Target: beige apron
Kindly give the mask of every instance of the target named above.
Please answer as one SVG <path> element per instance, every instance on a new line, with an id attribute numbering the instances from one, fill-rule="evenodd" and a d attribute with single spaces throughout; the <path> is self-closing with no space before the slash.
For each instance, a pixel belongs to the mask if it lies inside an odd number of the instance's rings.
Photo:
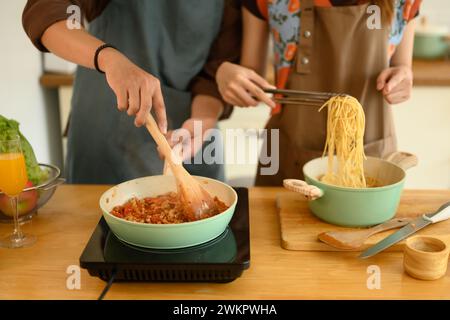
<path id="1" fill-rule="evenodd" d="M 381 71 L 388 67 L 388 28 L 370 30 L 366 25 L 368 15 L 366 11 L 368 4 L 352 6 L 326 7 L 314 7 L 314 0 L 302 0 L 300 40 L 294 67 L 290 74 L 287 85 L 287 89 L 347 93 L 358 99 L 364 108 L 366 119 L 366 125 L 364 138 L 366 155 L 382 157 L 396 150 L 396 140 L 391 109 L 387 106 L 381 93 L 376 90 L 376 80 Z M 307 162 L 322 155 L 326 137 L 326 109 L 319 113 L 316 107 L 296 105 L 284 105 L 280 113 L 271 117 L 267 125 L 266 129 L 279 129 L 279 169 L 276 175 L 260 175 L 260 167 L 255 185 L 281 185 L 284 178 L 303 178 L 302 166 Z M 265 143 L 270 151 L 271 142 L 269 138 Z"/>

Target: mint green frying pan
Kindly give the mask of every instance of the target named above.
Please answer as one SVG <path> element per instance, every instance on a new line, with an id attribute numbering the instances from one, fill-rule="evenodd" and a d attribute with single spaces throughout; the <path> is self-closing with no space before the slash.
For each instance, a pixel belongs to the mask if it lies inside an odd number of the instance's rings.
<path id="1" fill-rule="evenodd" d="M 159 175 L 140 178 L 128 181 L 113 187 L 105 192 L 100 199 L 100 206 L 103 212 L 103 216 L 111 230 L 120 240 L 133 245 L 141 247 L 157 249 L 171 249 L 188 247 L 200 244 L 213 239 L 222 234 L 233 216 L 237 201 L 237 195 L 233 188 L 219 181 L 203 177 L 195 177 L 212 196 L 216 196 L 229 207 L 227 210 L 215 216 L 205 219 L 197 221 L 177 224 L 148 224 L 128 221 L 115 216 L 109 213 L 115 206 L 124 204 L 128 200 L 133 197 L 141 198 L 146 197 L 153 197 L 177 190 L 174 176 L 164 175 Z"/>
<path id="2" fill-rule="evenodd" d="M 312 213 L 322 220 L 332 224 L 349 227 L 366 227 L 382 223 L 394 217 L 399 203 L 405 180 L 407 168 L 417 165 L 417 157 L 411 154 L 397 151 L 385 159 L 367 157 L 364 163 L 366 175 L 375 179 L 381 183 L 382 187 L 368 188 L 353 188 L 341 187 L 323 183 L 318 179 L 327 171 L 328 161 L 327 157 L 313 159 L 304 165 L 303 170 L 305 181 L 292 179 L 286 179 L 283 184 L 287 189 L 300 193 L 309 203 L 309 207 Z"/>

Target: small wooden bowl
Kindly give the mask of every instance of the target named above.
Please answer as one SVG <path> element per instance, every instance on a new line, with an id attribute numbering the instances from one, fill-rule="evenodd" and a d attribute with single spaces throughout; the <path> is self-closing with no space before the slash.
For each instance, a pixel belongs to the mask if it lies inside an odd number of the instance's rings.
<path id="1" fill-rule="evenodd" d="M 450 250 L 450 247 L 443 241 L 437 238 L 425 236 L 417 236 L 407 239 L 404 251 L 404 269 L 412 277 L 423 280 L 435 280 L 441 278 L 446 274 Z"/>

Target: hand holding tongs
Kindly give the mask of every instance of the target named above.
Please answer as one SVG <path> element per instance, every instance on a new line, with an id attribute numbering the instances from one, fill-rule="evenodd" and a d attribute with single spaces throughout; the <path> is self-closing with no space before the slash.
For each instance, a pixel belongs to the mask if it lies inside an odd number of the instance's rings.
<path id="1" fill-rule="evenodd" d="M 296 104 L 310 106 L 320 107 L 324 104 L 331 98 L 334 96 L 343 95 L 343 94 L 332 93 L 326 92 L 302 91 L 294 90 L 270 89 L 266 88 L 264 92 L 273 94 L 272 101 L 273 99 L 276 103 L 285 104 Z"/>

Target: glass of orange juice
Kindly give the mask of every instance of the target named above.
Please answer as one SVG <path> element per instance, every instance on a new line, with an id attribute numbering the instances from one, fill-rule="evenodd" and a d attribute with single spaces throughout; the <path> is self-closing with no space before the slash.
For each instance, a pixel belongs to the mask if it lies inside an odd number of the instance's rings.
<path id="1" fill-rule="evenodd" d="M 25 187 L 28 179 L 26 169 L 24 156 L 21 149 L 20 137 L 16 135 L 12 135 L 4 140 L 0 140 L 0 191 L 4 193 L 10 198 L 14 214 L 14 228 L 13 233 L 1 239 L 0 240 L 0 247 L 11 248 L 17 248 L 29 246 L 35 243 L 36 237 L 28 234 L 24 234 L 21 229 L 18 218 L 18 197 Z"/>

